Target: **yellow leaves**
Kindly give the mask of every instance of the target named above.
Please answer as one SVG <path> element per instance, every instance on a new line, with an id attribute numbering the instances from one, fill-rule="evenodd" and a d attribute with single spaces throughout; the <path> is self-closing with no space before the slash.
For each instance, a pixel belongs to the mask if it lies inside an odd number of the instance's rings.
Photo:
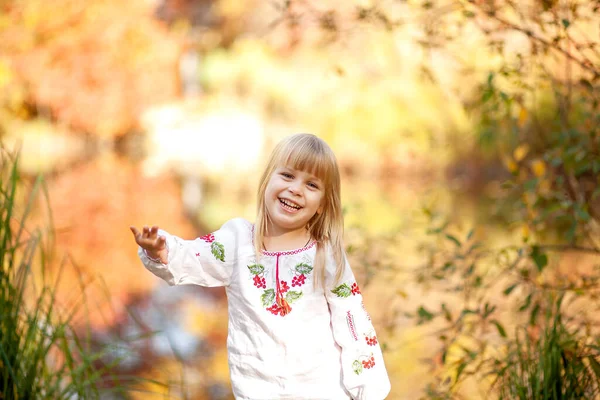
<path id="1" fill-rule="evenodd" d="M 523 127 L 527 121 L 528 119 L 528 112 L 526 108 L 521 108 L 520 112 L 519 113 L 517 125 L 520 127 Z"/>
<path id="2" fill-rule="evenodd" d="M 527 241 L 530 237 L 531 232 L 529 226 L 526 224 L 524 224 L 521 228 L 521 234 L 524 241 Z"/>
<path id="3" fill-rule="evenodd" d="M 516 148 L 513 153 L 513 156 L 517 163 L 523 160 L 530 150 L 528 144 L 524 143 L 523 143 Z"/>
<path id="4" fill-rule="evenodd" d="M 552 184 L 550 180 L 551 179 L 546 178 L 541 180 L 538 185 L 538 190 L 539 194 L 543 196 L 547 196 L 551 194 Z"/>
<path id="5" fill-rule="evenodd" d="M 544 161 L 540 159 L 535 159 L 531 164 L 531 166 L 532 170 L 536 177 L 541 177 L 545 175 L 546 171 L 546 165 Z"/>
<path id="6" fill-rule="evenodd" d="M 506 168 L 512 173 L 516 173 L 518 169 L 518 166 L 516 162 L 509 156 L 504 156 L 503 159 L 503 163 Z"/>
<path id="7" fill-rule="evenodd" d="M 530 152 L 530 148 L 527 143 L 523 143 L 516 147 L 512 153 L 512 155 L 503 155 L 502 159 L 505 166 L 511 173 L 516 173 L 519 168 L 519 164 L 523 161 Z M 530 162 L 531 170 L 536 177 L 540 178 L 546 175 L 547 169 L 546 163 L 541 158 L 537 158 Z"/>

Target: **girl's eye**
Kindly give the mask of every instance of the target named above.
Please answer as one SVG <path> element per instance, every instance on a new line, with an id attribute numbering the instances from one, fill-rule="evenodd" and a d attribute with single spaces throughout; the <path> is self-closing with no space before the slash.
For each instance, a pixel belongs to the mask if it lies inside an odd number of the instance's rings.
<path id="1" fill-rule="evenodd" d="M 290 179 L 293 178 L 293 175 L 290 174 L 286 172 L 282 172 L 281 175 L 286 178 Z"/>
<path id="2" fill-rule="evenodd" d="M 308 185 L 313 188 L 315 189 L 319 189 L 318 185 L 312 182 L 308 182 L 310 183 Z"/>

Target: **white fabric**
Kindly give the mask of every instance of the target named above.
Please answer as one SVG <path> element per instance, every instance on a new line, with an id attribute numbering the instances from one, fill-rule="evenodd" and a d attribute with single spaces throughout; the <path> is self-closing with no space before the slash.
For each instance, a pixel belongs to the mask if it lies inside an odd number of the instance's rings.
<path id="1" fill-rule="evenodd" d="M 367 337 L 374 339 L 375 332 L 358 290 L 350 291 L 355 279 L 348 263 L 336 290 L 332 284 L 336 267 L 329 256 L 326 273 L 327 290 L 313 288 L 312 266 L 316 251 L 314 243 L 296 251 L 277 253 L 263 253 L 257 267 L 252 240 L 252 224 L 242 219 L 232 219 L 213 234 L 213 242 L 209 236 L 188 241 L 162 231 L 158 233 L 166 237 L 169 250 L 167 265 L 151 261 L 140 248 L 138 253 L 146 268 L 171 285 L 194 284 L 205 286 L 225 286 L 229 304 L 228 354 L 233 393 L 238 400 L 348 400 L 382 400 L 389 394 L 390 385 L 379 344 L 367 341 Z M 281 287 L 281 291 L 291 303 L 291 311 L 286 316 L 276 315 L 266 309 L 273 309 L 275 301 L 277 265 L 280 283 L 285 282 L 289 288 Z M 362 363 L 373 356 L 375 365 L 365 369 Z M 295 282 L 300 274 L 304 271 L 305 281 Z M 220 260 L 220 244 L 224 250 L 224 257 Z"/>

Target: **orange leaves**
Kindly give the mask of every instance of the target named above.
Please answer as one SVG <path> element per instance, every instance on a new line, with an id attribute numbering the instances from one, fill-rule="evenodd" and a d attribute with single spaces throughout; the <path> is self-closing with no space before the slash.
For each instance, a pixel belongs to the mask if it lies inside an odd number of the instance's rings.
<path id="1" fill-rule="evenodd" d="M 143 109 L 151 105 L 171 100 L 178 95 L 177 64 L 182 43 L 152 17 L 152 5 L 144 1 L 119 2 L 95 0 L 82 3 L 63 0 L 58 4 L 27 0 L 20 9 L 12 13 L 0 35 L 0 52 L 8 54 L 21 86 L 29 88 L 29 98 L 35 105 L 49 110 L 54 118 L 78 131 L 106 137 L 119 136 L 136 125 L 138 116 Z"/>

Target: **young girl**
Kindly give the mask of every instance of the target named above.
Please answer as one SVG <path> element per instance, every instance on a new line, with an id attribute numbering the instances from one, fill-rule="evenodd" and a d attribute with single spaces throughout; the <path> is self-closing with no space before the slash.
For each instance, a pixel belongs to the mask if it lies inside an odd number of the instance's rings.
<path id="1" fill-rule="evenodd" d="M 139 248 L 139 255 L 146 268 L 171 285 L 193 284 L 210 287 L 225 286 L 229 304 L 228 352 L 231 381 L 235 398 L 241 400 L 266 400 L 285 399 L 336 400 L 347 399 L 376 400 L 385 399 L 390 390 L 390 384 L 375 331 L 362 301 L 361 294 L 343 250 L 343 220 L 340 196 L 340 178 L 336 159 L 332 151 L 324 141 L 311 134 L 297 134 L 284 139 L 274 150 L 260 182 L 258 193 L 258 212 L 255 224 L 239 218 L 228 221 L 217 231 L 191 241 L 184 240 L 153 227 L 144 227 L 142 233 L 131 227 Z"/>

